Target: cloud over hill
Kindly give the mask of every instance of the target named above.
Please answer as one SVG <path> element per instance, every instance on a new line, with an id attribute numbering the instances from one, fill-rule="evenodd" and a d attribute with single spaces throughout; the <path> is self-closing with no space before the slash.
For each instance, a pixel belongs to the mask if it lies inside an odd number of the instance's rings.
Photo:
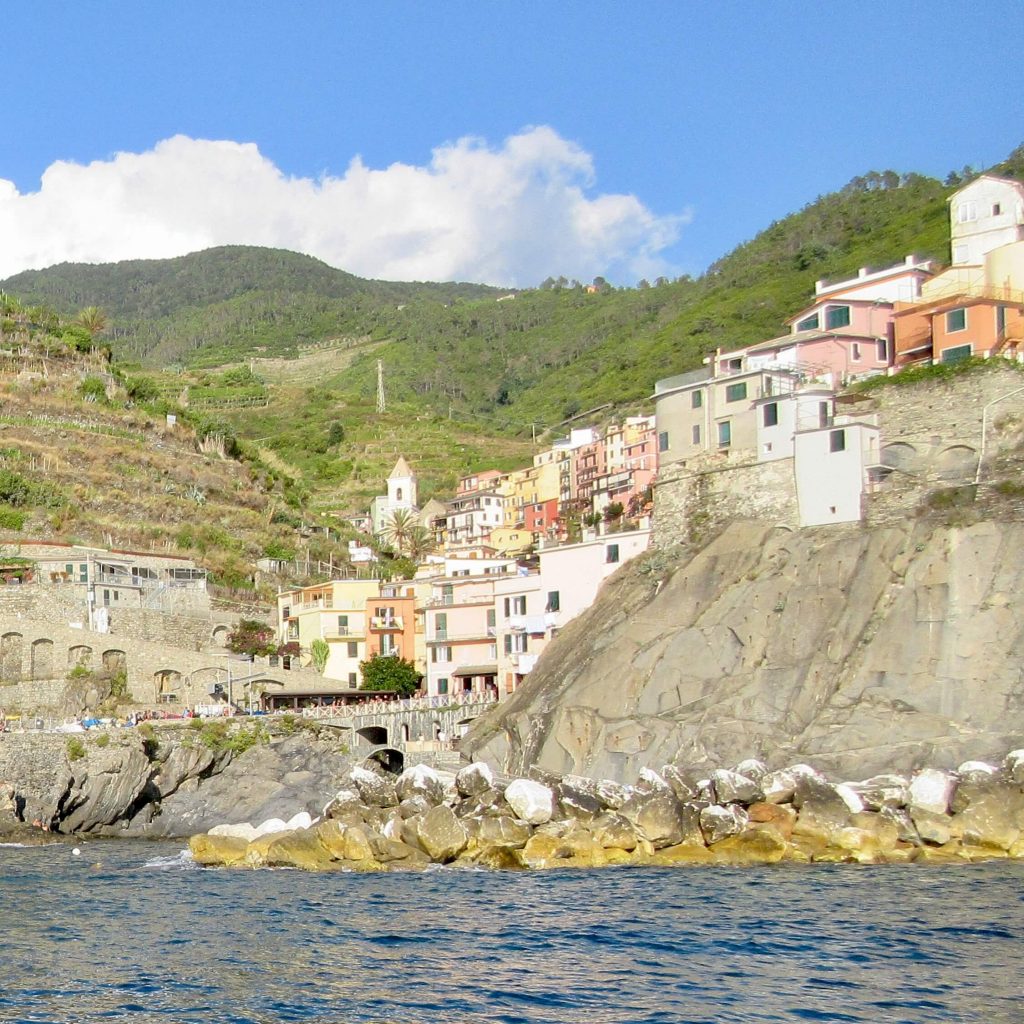
<path id="1" fill-rule="evenodd" d="M 398 280 L 464 280 L 520 286 L 534 285 L 551 273 L 587 279 L 599 274 L 624 283 L 673 271 L 659 255 L 675 241 L 688 215 L 657 216 L 632 195 L 594 193 L 595 174 L 591 155 L 543 125 L 523 130 L 496 147 L 469 136 L 437 147 L 425 167 L 396 163 L 384 169 L 372 169 L 355 156 L 342 177 L 298 178 L 286 176 L 252 144 L 174 136 L 141 153 L 124 152 L 86 165 L 58 160 L 43 173 L 39 192 L 20 193 L 13 183 L 0 178 L 0 277 L 61 262 L 108 262 L 126 259 L 171 257 L 221 244 L 253 244 L 297 250 L 364 277 Z"/>

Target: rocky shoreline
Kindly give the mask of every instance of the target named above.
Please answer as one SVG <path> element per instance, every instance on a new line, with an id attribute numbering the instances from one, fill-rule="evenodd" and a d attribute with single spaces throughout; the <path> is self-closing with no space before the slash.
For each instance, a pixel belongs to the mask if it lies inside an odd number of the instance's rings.
<path id="1" fill-rule="evenodd" d="M 998 765 L 969 761 L 954 771 L 926 768 L 907 776 L 887 773 L 856 782 L 833 783 L 804 763 L 775 771 L 754 759 L 708 773 L 667 766 L 659 772 L 643 769 L 634 785 L 570 776 L 499 779 L 485 762 L 473 762 L 454 775 L 415 765 L 397 777 L 366 767 L 354 767 L 318 820 L 302 813 L 287 821 L 220 825 L 189 840 L 192 857 L 203 866 L 371 871 L 423 869 L 435 864 L 502 869 L 576 868 L 621 865 L 752 865 L 784 862 L 876 864 L 1024 859 L 1024 750 L 1014 750 Z"/>

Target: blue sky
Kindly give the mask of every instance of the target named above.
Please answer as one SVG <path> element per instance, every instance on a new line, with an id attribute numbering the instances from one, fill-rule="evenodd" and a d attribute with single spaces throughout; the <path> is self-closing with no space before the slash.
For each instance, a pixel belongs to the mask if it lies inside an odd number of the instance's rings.
<path id="1" fill-rule="evenodd" d="M 871 168 L 943 175 L 954 166 L 993 164 L 1024 140 L 1019 45 L 1024 39 L 1024 4 L 989 0 L 985 4 L 605 3 L 220 2 L 200 0 L 61 3 L 12 1 L 4 5 L 3 144 L 0 148 L 0 276 L 63 259 L 95 260 L 165 255 L 229 241 L 297 247 L 364 276 L 462 277 L 529 286 L 551 273 L 632 283 L 643 274 L 695 272 L 772 222 Z M 212 149 L 203 140 L 237 144 Z"/>

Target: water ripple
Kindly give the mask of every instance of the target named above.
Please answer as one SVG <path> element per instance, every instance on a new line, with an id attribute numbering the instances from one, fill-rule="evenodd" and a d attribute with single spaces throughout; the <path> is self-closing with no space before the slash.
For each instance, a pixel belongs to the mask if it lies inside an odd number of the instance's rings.
<path id="1" fill-rule="evenodd" d="M 904 870 L 785 866 L 752 870 L 672 869 L 504 873 L 447 871 L 386 875 L 203 871 L 169 844 L 87 843 L 77 859 L 65 847 L 0 849 L 0 1021 L 39 1024 L 120 1021 L 183 1024 L 420 1024 L 664 1024 L 813 1022 L 1019 1024 L 1020 978 L 1024 969 L 1024 865 L 1011 863 Z"/>

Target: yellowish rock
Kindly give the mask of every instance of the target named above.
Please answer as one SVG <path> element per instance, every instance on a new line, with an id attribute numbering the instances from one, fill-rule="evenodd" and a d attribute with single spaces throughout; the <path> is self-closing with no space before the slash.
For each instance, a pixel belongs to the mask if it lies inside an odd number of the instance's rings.
<path id="1" fill-rule="evenodd" d="M 717 843 L 710 849 L 716 860 L 724 864 L 739 865 L 778 863 L 786 856 L 787 844 L 779 833 L 770 829 L 748 831 L 727 838 Z"/>
<path id="2" fill-rule="evenodd" d="M 318 840 L 332 860 L 344 860 L 346 853 L 345 836 L 348 826 L 339 821 L 332 819 L 328 819 L 316 825 L 316 832 Z"/>
<path id="3" fill-rule="evenodd" d="M 268 845 L 263 854 L 263 862 L 269 866 L 286 866 L 311 871 L 319 871 L 329 869 L 332 863 L 331 856 L 321 843 L 315 829 L 304 829 L 281 835 Z"/>
<path id="4" fill-rule="evenodd" d="M 189 843 L 189 848 L 194 861 L 203 866 L 237 866 L 245 863 L 245 857 L 248 844 L 244 838 L 228 836 L 213 836 L 206 834 L 191 836 Z"/>

